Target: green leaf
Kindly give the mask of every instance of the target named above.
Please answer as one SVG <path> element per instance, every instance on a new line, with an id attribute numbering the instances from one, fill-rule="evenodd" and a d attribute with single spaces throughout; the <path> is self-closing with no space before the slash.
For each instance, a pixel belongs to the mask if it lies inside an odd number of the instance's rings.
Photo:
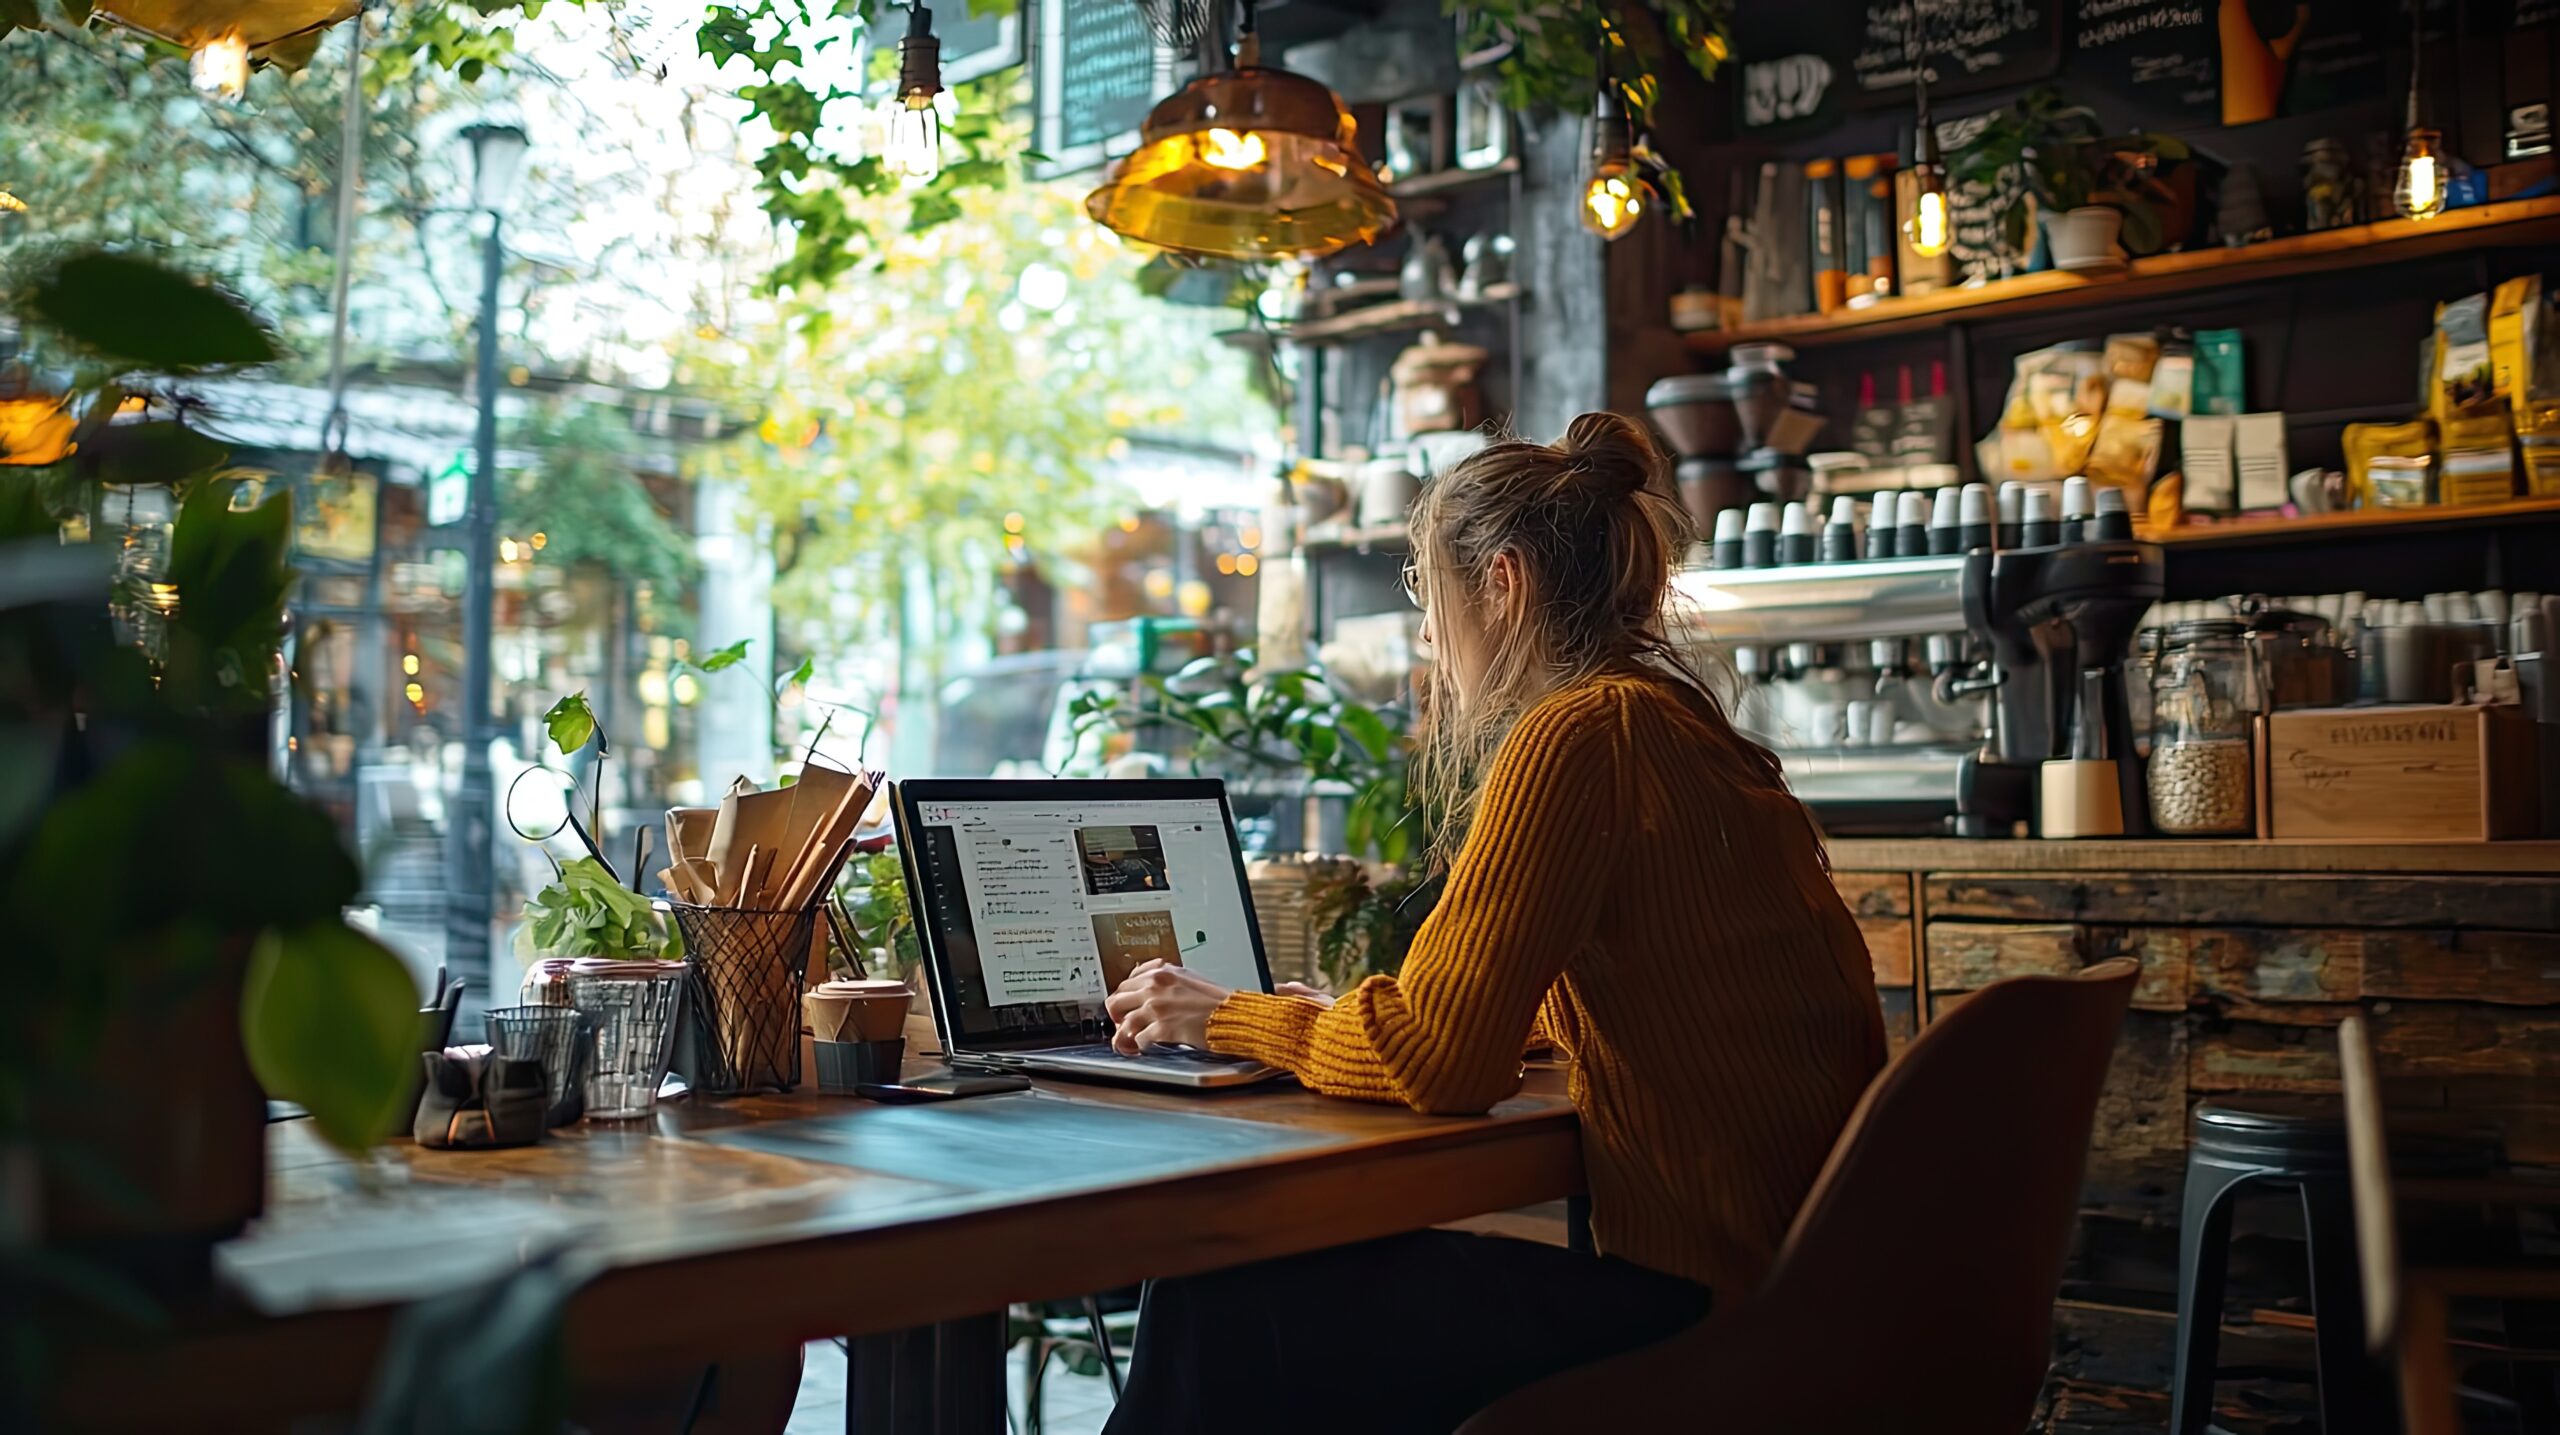
<path id="1" fill-rule="evenodd" d="M 240 480 L 200 482 L 185 493 L 171 537 L 165 580 L 179 596 L 178 609 L 168 623 L 163 689 L 183 708 L 199 711 L 264 709 L 269 700 L 282 627 L 284 604 L 294 579 L 289 559 L 292 526 L 290 489 L 280 488 L 250 508 L 234 507 L 243 490 Z"/>
<path id="2" fill-rule="evenodd" d="M 56 333 L 116 362 L 172 374 L 268 363 L 282 356 L 269 335 L 245 308 L 220 291 L 156 263 L 128 256 L 92 252 L 73 256 L 36 281 L 27 299 L 30 311 Z"/>
<path id="3" fill-rule="evenodd" d="M 806 686 L 814 676 L 814 655 L 804 658 L 791 673 L 787 674 L 777 688 L 777 692 L 784 691 L 795 685 Z"/>
<path id="4" fill-rule="evenodd" d="M 596 736 L 598 724 L 584 689 L 560 698 L 544 715 L 545 730 L 560 753 L 567 755 L 581 750 Z"/>
<path id="5" fill-rule="evenodd" d="M 736 665 L 745 659 L 752 639 L 741 639 L 712 653 L 698 662 L 696 666 L 705 673 L 716 673 Z"/>
<path id="6" fill-rule="evenodd" d="M 254 950 L 243 998 L 242 1039 L 254 1072 L 270 1096 L 303 1105 L 324 1137 L 347 1153 L 364 1153 L 397 1129 L 420 1058 L 420 995 L 401 959 L 382 944 L 333 920 L 262 934 Z"/>
<path id="7" fill-rule="evenodd" d="M 626 888 L 597 860 L 582 857 L 562 864 L 558 878 L 535 895 L 524 907 L 534 947 L 544 957 L 670 958 L 681 955 L 681 940 L 673 927 L 662 920 L 649 899 Z"/>
<path id="8" fill-rule="evenodd" d="M 1347 702 L 1342 705 L 1337 724 L 1366 750 L 1371 759 L 1385 759 L 1396 749 L 1397 739 L 1383 719 L 1371 708 Z"/>
<path id="9" fill-rule="evenodd" d="M 109 425 L 81 446 L 74 462 L 83 476 L 95 482 L 124 486 L 179 484 L 204 475 L 223 464 L 229 455 L 228 447 L 173 420 Z"/>

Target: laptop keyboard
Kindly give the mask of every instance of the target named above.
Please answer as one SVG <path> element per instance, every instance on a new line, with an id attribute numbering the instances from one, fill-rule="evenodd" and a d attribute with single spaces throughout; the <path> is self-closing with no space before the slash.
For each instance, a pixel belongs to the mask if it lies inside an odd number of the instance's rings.
<path id="1" fill-rule="evenodd" d="M 1247 1059 L 1189 1047 L 1159 1046 L 1137 1057 L 1125 1056 L 1107 1042 L 1082 1046 L 1044 1049 L 1037 1055 L 1140 1062 L 1160 1061 L 1184 1064 L 1227 1066 L 1249 1064 Z"/>

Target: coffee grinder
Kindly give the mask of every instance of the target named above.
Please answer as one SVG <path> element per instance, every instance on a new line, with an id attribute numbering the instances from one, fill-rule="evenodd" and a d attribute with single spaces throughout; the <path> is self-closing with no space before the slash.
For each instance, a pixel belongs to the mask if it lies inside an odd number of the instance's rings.
<path id="1" fill-rule="evenodd" d="M 2136 754 L 2126 683 L 2126 658 L 2144 615 L 2164 594 L 2164 556 L 2157 544 L 2112 540 L 1969 552 L 1964 563 L 1963 602 L 1967 624 L 1992 651 L 1991 671 L 1953 679 L 1948 685 L 1957 693 L 1993 687 L 1995 720 L 1992 740 L 1958 773 L 1958 831 L 1967 836 L 2007 836 L 2018 820 L 2033 822 L 2041 836 L 2053 804 L 2039 793 L 2047 777 L 2088 776 L 2090 762 L 2111 762 L 2124 835 L 2150 834 L 2144 772 Z"/>

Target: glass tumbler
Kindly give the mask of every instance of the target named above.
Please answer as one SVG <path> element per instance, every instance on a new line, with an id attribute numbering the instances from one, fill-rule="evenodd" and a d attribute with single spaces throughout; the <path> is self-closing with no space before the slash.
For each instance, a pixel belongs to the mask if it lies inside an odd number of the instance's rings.
<path id="1" fill-rule="evenodd" d="M 668 1069 L 686 982 L 686 967 L 669 963 L 664 971 L 641 975 L 572 973 L 569 983 L 572 1005 L 594 1024 L 595 1058 L 587 1080 L 587 1115 L 597 1119 L 630 1119 L 649 1115 Z"/>

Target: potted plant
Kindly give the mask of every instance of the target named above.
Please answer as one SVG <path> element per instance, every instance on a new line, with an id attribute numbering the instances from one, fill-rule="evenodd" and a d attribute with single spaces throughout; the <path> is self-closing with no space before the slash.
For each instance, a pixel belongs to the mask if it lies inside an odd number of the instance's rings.
<path id="1" fill-rule="evenodd" d="M 0 827 L 0 897 L 12 912 L 10 1000 L 0 1004 L 0 1165 L 34 1166 L 0 1201 L 36 1194 L 41 1209 L 0 1212 L 0 1269 L 31 1259 L 24 1240 L 158 1290 L 201 1283 L 214 1246 L 262 1209 L 267 1096 L 299 1103 L 323 1137 L 352 1152 L 373 1146 L 400 1124 L 419 1057 L 419 994 L 401 959 L 342 918 L 361 882 L 329 819 L 274 778 L 263 741 L 281 665 L 292 500 L 224 472 L 225 449 L 186 425 L 169 385 L 277 358 L 265 328 L 223 293 L 142 259 L 78 252 L 46 267 L 10 299 L 74 428 L 39 452 L 0 452 Z M 114 566 L 109 544 L 63 547 L 64 522 L 97 517 L 96 493 L 108 487 L 169 489 L 174 513 L 157 567 Z"/>
<path id="2" fill-rule="evenodd" d="M 2055 268 L 2077 271 L 2122 265 L 2127 247 L 2137 253 L 2156 253 L 2165 242 L 2164 219 L 2175 198 L 2159 176 L 2160 166 L 2188 159 L 2189 147 L 2174 137 L 2143 132 L 2108 137 L 2088 107 L 2067 104 L 2053 87 L 2039 87 L 1993 115 L 1950 159 L 1950 177 L 1967 186 L 1996 191 L 2003 176 L 2019 179 L 2016 198 L 1999 212 L 2002 237 L 2013 252 L 2029 252 L 2035 226 L 2041 223 Z"/>
<path id="3" fill-rule="evenodd" d="M 1394 971 L 1437 890 L 1408 870 L 1424 849 L 1424 817 L 1409 792 L 1410 750 L 1402 711 L 1394 705 L 1372 706 L 1348 695 L 1318 665 L 1256 673 L 1251 649 L 1197 660 L 1168 678 L 1144 677 L 1130 696 L 1106 692 L 1081 695 L 1069 709 L 1079 754 L 1092 733 L 1171 733 L 1184 749 L 1173 755 L 1195 773 L 1225 775 L 1247 785 L 1283 782 L 1341 807 L 1342 850 L 1310 860 L 1284 880 L 1303 883 L 1313 972 L 1334 987 L 1348 986 L 1370 971 Z M 1298 935 L 1265 932 L 1266 940 Z"/>
<path id="4" fill-rule="evenodd" d="M 565 963 L 583 958 L 680 963 L 683 953 L 681 935 L 639 888 L 643 874 L 632 873 L 632 885 L 627 887 L 590 847 L 590 855 L 563 862 L 553 858 L 554 879 L 526 902 L 517 936 L 519 955 L 535 963 Z M 589 816 L 579 831 L 583 842 L 600 829 L 603 765 L 611 749 L 583 690 L 560 698 L 544 715 L 545 732 L 564 760 L 594 744 L 596 761 Z M 573 778 L 560 823 L 549 835 L 571 827 L 578 795 Z"/>

